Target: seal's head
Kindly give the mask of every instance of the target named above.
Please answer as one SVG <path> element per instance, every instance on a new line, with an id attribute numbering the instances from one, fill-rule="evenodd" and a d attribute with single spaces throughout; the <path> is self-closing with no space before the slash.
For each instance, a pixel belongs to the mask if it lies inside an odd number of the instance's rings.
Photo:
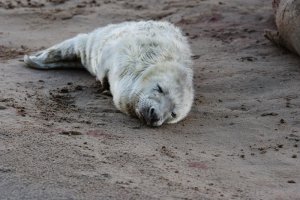
<path id="1" fill-rule="evenodd" d="M 177 63 L 162 63 L 146 70 L 136 83 L 135 92 L 136 103 L 135 108 L 135 115 L 148 124 L 146 125 L 155 126 L 159 126 L 165 123 L 175 123 L 183 119 L 187 115 L 191 108 L 193 100 L 192 70 Z"/>

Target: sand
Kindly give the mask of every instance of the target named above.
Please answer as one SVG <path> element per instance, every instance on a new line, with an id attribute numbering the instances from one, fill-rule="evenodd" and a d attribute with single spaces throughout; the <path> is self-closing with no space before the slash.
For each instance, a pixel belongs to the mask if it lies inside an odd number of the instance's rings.
<path id="1" fill-rule="evenodd" d="M 269 199 L 300 199 L 300 160 L 300 58 L 285 50 L 278 48 L 263 37 L 264 29 L 275 29 L 271 0 L 262 1 L 258 0 L 244 1 L 240 0 L 199 0 L 125 1 L 107 0 L 103 1 L 81 0 L 21 0 L 17 1 L 0 0 L 0 199 Z M 103 25 L 125 21 L 142 19 L 167 20 L 179 26 L 188 37 L 194 54 L 194 66 L 195 102 L 191 112 L 185 120 L 175 125 L 165 125 L 159 128 L 151 128 L 119 112 L 113 105 L 112 98 L 106 93 L 101 93 L 99 84 L 88 72 L 81 70 L 56 70 L 44 71 L 27 68 L 21 61 L 24 55 L 52 45 L 82 32 L 87 32 Z"/>

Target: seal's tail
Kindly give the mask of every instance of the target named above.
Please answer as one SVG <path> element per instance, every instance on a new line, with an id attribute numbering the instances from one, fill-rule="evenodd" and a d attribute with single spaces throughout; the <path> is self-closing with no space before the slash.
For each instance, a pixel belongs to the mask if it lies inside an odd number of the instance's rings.
<path id="1" fill-rule="evenodd" d="M 66 68 L 81 68 L 83 67 L 80 61 L 80 53 L 81 55 L 80 49 L 85 49 L 81 47 L 85 44 L 87 36 L 86 34 L 81 34 L 75 37 L 64 41 L 45 50 L 38 52 L 35 54 L 29 56 L 27 55 L 24 56 L 24 62 L 30 67 L 40 69 Z"/>

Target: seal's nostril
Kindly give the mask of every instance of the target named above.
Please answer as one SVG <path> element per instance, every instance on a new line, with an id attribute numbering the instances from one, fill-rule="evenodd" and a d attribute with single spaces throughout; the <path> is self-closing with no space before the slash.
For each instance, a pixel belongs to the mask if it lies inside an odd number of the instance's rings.
<path id="1" fill-rule="evenodd" d="M 150 108 L 150 116 L 152 116 L 154 114 L 155 110 L 154 108 Z"/>
<path id="2" fill-rule="evenodd" d="M 157 121 L 158 119 L 157 113 L 156 113 L 154 108 L 151 108 L 149 112 L 150 117 L 151 121 Z"/>
<path id="3" fill-rule="evenodd" d="M 159 117 L 158 117 L 157 113 L 156 113 L 154 108 L 151 108 L 150 111 L 149 115 L 150 113 L 150 120 L 151 124 L 155 123 L 155 122 L 159 121 Z"/>

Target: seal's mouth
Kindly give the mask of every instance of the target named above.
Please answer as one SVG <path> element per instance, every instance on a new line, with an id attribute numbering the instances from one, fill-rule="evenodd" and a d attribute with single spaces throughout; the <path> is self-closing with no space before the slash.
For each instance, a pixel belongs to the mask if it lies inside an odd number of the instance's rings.
<path id="1" fill-rule="evenodd" d="M 156 108 L 150 107 L 149 108 L 145 108 L 140 111 L 138 110 L 136 111 L 138 118 L 142 120 L 143 122 L 149 126 L 156 127 L 156 126 L 160 126 L 162 125 L 162 121 L 160 117 L 158 115 L 155 109 Z"/>

